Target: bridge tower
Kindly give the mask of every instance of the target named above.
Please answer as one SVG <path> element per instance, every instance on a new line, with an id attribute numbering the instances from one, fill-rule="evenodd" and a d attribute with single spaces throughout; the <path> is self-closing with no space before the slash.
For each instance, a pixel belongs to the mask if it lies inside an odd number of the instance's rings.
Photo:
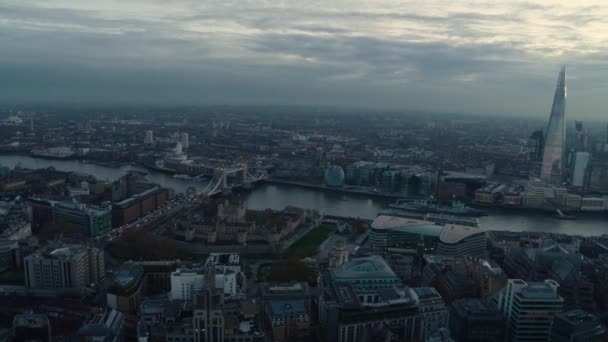
<path id="1" fill-rule="evenodd" d="M 224 189 L 228 188 L 228 179 L 227 173 L 225 169 L 222 169 L 222 189 Z"/>
<path id="2" fill-rule="evenodd" d="M 242 165 L 242 181 L 243 185 L 247 184 L 247 177 L 248 169 L 247 164 L 245 161 Z"/>

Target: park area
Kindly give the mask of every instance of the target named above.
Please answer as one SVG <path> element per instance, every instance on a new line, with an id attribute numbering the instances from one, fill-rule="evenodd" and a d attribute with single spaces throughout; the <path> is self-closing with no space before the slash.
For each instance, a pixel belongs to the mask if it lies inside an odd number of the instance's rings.
<path id="1" fill-rule="evenodd" d="M 307 234 L 297 241 L 284 251 L 283 255 L 287 258 L 302 258 L 314 256 L 318 253 L 320 244 L 335 230 L 335 226 L 323 224 L 318 227 L 313 229 Z"/>

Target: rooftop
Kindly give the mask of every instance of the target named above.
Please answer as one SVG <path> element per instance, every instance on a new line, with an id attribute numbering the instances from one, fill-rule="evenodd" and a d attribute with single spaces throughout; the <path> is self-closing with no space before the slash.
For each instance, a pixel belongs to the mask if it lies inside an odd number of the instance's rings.
<path id="1" fill-rule="evenodd" d="M 49 325 L 49 320 L 46 315 L 38 314 L 19 314 L 14 316 L 13 321 L 13 327 L 32 327 L 30 328 L 43 327 Z"/>
<path id="2" fill-rule="evenodd" d="M 269 315 L 273 318 L 284 318 L 289 316 L 298 315 L 306 315 L 307 312 L 304 300 L 270 300 L 268 303 L 268 309 Z"/>
<path id="3" fill-rule="evenodd" d="M 139 264 L 131 262 L 128 262 L 123 264 L 120 268 L 115 274 L 113 282 L 108 292 L 110 293 L 121 294 L 121 293 L 126 294 L 139 287 L 139 283 L 140 285 L 143 280 L 144 272 L 143 266 Z"/>
<path id="4" fill-rule="evenodd" d="M 514 283 L 518 285 L 526 285 L 519 291 L 519 295 L 527 299 L 562 299 L 559 295 L 558 290 L 559 285 L 553 280 L 546 280 L 543 282 L 526 282 L 520 279 L 510 280 Z"/>
<path id="5" fill-rule="evenodd" d="M 503 318 L 496 304 L 492 301 L 488 299 L 474 298 L 465 298 L 456 300 L 451 304 L 454 311 L 457 312 L 460 317 L 465 317 L 478 320 L 489 319 L 495 319 L 502 320 Z"/>
<path id="6" fill-rule="evenodd" d="M 446 243 L 452 244 L 457 243 L 466 238 L 478 234 L 485 234 L 485 231 L 478 227 L 472 227 L 453 224 L 446 224 L 441 231 L 440 237 L 440 241 Z"/>
<path id="7" fill-rule="evenodd" d="M 300 283 L 293 282 L 289 283 L 262 283 L 258 286 L 262 297 L 269 298 L 304 298 L 310 296 L 310 290 L 307 283 Z"/>
<path id="8" fill-rule="evenodd" d="M 575 325 L 587 322 L 598 321 L 598 318 L 594 315 L 583 310 L 579 309 L 563 312 L 558 314 L 561 319 L 571 324 Z"/>
<path id="9" fill-rule="evenodd" d="M 354 259 L 331 270 L 331 275 L 334 280 L 339 281 L 342 279 L 365 278 L 394 278 L 398 277 L 382 257 L 375 255 L 366 257 Z"/>
<path id="10" fill-rule="evenodd" d="M 30 256 L 39 257 L 53 259 L 60 259 L 64 260 L 72 258 L 87 250 L 88 246 L 73 244 L 65 244 L 61 242 L 54 242 L 44 247 L 39 249 Z"/>
<path id="11" fill-rule="evenodd" d="M 429 221 L 426 221 L 403 217 L 384 215 L 378 215 L 371 225 L 372 228 L 378 230 L 383 229 L 396 231 L 413 234 L 430 236 L 439 237 L 442 229 L 443 228 Z"/>
<path id="12" fill-rule="evenodd" d="M 420 287 L 416 288 L 413 288 L 413 290 L 416 294 L 420 300 L 435 299 L 440 299 L 442 298 L 435 288 L 429 287 Z"/>
<path id="13" fill-rule="evenodd" d="M 378 215 L 374 220 L 371 225 L 372 228 L 377 229 L 388 229 L 398 227 L 410 226 L 415 225 L 432 225 L 431 222 L 410 218 L 394 216 L 390 215 Z"/>

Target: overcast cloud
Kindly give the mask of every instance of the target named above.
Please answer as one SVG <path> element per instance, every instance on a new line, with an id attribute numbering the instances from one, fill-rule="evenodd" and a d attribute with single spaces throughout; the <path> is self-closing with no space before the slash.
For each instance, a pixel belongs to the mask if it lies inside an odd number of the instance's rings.
<path id="1" fill-rule="evenodd" d="M 277 0 L 165 1 L 5 0 L 0 2 L 0 103 L 146 104 L 290 104 L 359 106 L 411 110 L 470 113 L 511 113 L 519 115 L 548 115 L 558 70 L 562 63 L 568 67 L 568 116 L 575 117 L 607 118 L 604 102 L 608 89 L 608 7 L 607 1 L 427 0 L 400 1 L 386 0 Z"/>

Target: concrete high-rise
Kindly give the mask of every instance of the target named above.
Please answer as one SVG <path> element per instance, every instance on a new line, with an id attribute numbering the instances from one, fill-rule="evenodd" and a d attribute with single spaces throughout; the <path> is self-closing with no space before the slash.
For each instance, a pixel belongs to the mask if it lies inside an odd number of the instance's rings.
<path id="1" fill-rule="evenodd" d="M 590 152 L 575 152 L 572 181 L 572 185 L 576 187 L 583 188 L 587 185 L 588 178 L 588 167 L 591 157 Z"/>
<path id="2" fill-rule="evenodd" d="M 558 77 L 549 123 L 545 135 L 545 142 L 540 176 L 542 180 L 552 183 L 561 183 L 564 177 L 565 155 L 565 116 L 566 92 L 565 65 L 561 70 Z"/>
<path id="3" fill-rule="evenodd" d="M 105 272 L 105 268 L 103 251 L 96 248 L 80 245 L 71 245 L 59 243 L 53 243 L 42 248 L 25 258 L 25 273 L 26 287 L 36 289 L 69 290 L 82 290 L 103 279 Z"/>
<path id="4" fill-rule="evenodd" d="M 154 137 L 153 132 L 152 130 L 148 130 L 145 132 L 144 143 L 144 144 L 149 145 L 153 145 L 154 143 Z"/>
<path id="5" fill-rule="evenodd" d="M 512 341 L 549 341 L 553 325 L 554 316 L 562 310 L 563 305 L 563 301 L 558 292 L 559 284 L 552 280 L 546 280 L 543 282 L 532 282 L 528 283 L 520 279 L 509 279 L 507 285 L 498 296 L 498 306 L 505 317 L 508 325 L 508 331 Z"/>

